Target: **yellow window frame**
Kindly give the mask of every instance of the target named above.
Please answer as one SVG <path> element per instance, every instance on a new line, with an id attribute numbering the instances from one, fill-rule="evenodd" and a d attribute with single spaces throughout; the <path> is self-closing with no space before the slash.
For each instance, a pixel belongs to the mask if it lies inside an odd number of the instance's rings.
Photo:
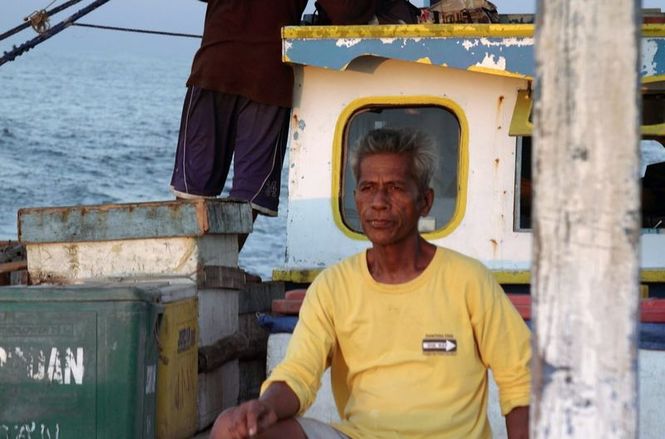
<path id="1" fill-rule="evenodd" d="M 468 122 L 462 108 L 452 100 L 443 97 L 423 95 L 421 96 L 376 96 L 357 99 L 348 104 L 341 112 L 336 125 L 334 136 L 332 154 L 332 193 L 331 198 L 333 217 L 336 226 L 350 239 L 366 241 L 366 236 L 349 228 L 343 221 L 340 203 L 342 192 L 342 182 L 343 160 L 347 126 L 352 116 L 362 109 L 373 106 L 394 107 L 423 106 L 436 106 L 452 112 L 459 122 L 460 130 L 458 164 L 458 178 L 456 203 L 453 215 L 445 226 L 432 232 L 423 233 L 424 239 L 435 240 L 447 236 L 457 228 L 462 220 L 466 209 L 468 180 Z"/>
<path id="2" fill-rule="evenodd" d="M 533 107 L 532 90 L 518 90 L 518 94 L 510 125 L 509 135 L 514 136 L 531 136 L 533 131 L 533 126 L 530 117 Z M 644 137 L 654 137 L 665 136 L 665 123 L 649 125 L 641 125 L 641 135 Z M 662 83 L 665 79 L 665 75 L 651 77 L 643 79 L 643 83 L 644 91 L 648 93 L 652 85 L 656 83 Z"/>

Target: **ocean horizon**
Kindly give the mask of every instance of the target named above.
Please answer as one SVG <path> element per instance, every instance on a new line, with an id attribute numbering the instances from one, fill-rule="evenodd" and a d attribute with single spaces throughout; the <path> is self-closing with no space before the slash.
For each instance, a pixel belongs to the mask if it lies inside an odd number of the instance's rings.
<path id="1" fill-rule="evenodd" d="M 177 45 L 174 52 L 141 53 L 116 51 L 74 51 L 58 48 L 51 50 L 39 47 L 0 67 L 0 186 L 0 240 L 17 240 L 16 214 L 19 208 L 141 202 L 175 199 L 169 189 L 185 86 L 197 42 L 190 45 Z M 273 269 L 284 264 L 287 178 L 283 178 L 279 218 L 259 217 L 240 255 L 240 267 L 269 280 Z"/>

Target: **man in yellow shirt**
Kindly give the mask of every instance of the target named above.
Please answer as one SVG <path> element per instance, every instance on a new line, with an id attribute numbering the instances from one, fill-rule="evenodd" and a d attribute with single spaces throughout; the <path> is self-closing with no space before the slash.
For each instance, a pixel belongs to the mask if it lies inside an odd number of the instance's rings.
<path id="1" fill-rule="evenodd" d="M 430 244 L 418 233 L 418 219 L 428 214 L 434 198 L 430 183 L 437 152 L 427 137 L 415 131 L 383 129 L 371 131 L 357 146 L 352 162 L 356 183 L 355 199 L 364 232 L 373 247 L 325 270 L 310 286 L 284 360 L 263 385 L 260 398 L 221 413 L 213 428 L 211 439 L 257 437 L 329 439 L 352 438 L 490 438 L 492 433 L 487 418 L 488 371 L 491 367 L 499 392 L 509 438 L 528 438 L 528 409 L 530 390 L 530 335 L 526 326 L 488 270 L 477 261 L 453 251 Z M 330 425 L 300 417 L 314 401 L 324 369 L 331 366 L 333 390 L 341 422 Z"/>

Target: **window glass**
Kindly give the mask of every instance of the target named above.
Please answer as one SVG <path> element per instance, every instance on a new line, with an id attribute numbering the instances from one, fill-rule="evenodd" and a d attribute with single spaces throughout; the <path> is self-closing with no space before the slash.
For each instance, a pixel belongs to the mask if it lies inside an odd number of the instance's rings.
<path id="1" fill-rule="evenodd" d="M 640 143 L 640 177 L 642 200 L 642 227 L 646 229 L 654 229 L 665 230 L 665 138 L 649 139 L 643 139 Z M 515 203 L 515 230 L 531 230 L 532 184 L 531 162 L 532 152 L 532 144 L 531 137 L 517 137 L 517 151 Z"/>
<path id="2" fill-rule="evenodd" d="M 657 93 L 644 93 L 642 96 L 642 125 L 655 125 L 665 123 L 665 94 L 659 92 Z"/>
<path id="3" fill-rule="evenodd" d="M 350 229 L 356 232 L 361 232 L 360 220 L 355 205 L 353 193 L 356 183 L 349 161 L 350 151 L 362 136 L 371 130 L 381 128 L 401 128 L 408 127 L 418 129 L 430 136 L 439 149 L 439 162 L 432 184 L 435 196 L 433 207 L 428 218 L 422 219 L 420 226 L 421 231 L 428 232 L 444 228 L 452 219 L 456 209 L 458 194 L 458 171 L 460 152 L 460 123 L 453 112 L 443 107 L 434 105 L 416 106 L 401 106 L 391 105 L 365 107 L 355 112 L 348 121 L 345 132 L 343 152 L 343 164 L 342 168 L 340 210 L 343 222 Z"/>
<path id="4" fill-rule="evenodd" d="M 642 188 L 642 228 L 665 230 L 665 154 L 664 137 L 657 140 L 643 140 L 640 145 L 640 158 L 641 170 L 640 174 Z"/>

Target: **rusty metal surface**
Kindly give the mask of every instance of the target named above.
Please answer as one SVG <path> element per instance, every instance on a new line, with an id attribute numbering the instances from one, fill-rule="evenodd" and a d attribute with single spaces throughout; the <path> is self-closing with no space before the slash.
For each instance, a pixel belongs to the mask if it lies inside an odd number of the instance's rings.
<path id="1" fill-rule="evenodd" d="M 155 202 L 100 205 L 20 209 L 18 215 L 18 240 L 23 243 L 85 242 L 172 237 L 192 237 L 210 234 L 228 234 L 249 233 L 252 229 L 252 220 L 251 207 L 246 203 L 222 200 L 201 199 Z"/>

